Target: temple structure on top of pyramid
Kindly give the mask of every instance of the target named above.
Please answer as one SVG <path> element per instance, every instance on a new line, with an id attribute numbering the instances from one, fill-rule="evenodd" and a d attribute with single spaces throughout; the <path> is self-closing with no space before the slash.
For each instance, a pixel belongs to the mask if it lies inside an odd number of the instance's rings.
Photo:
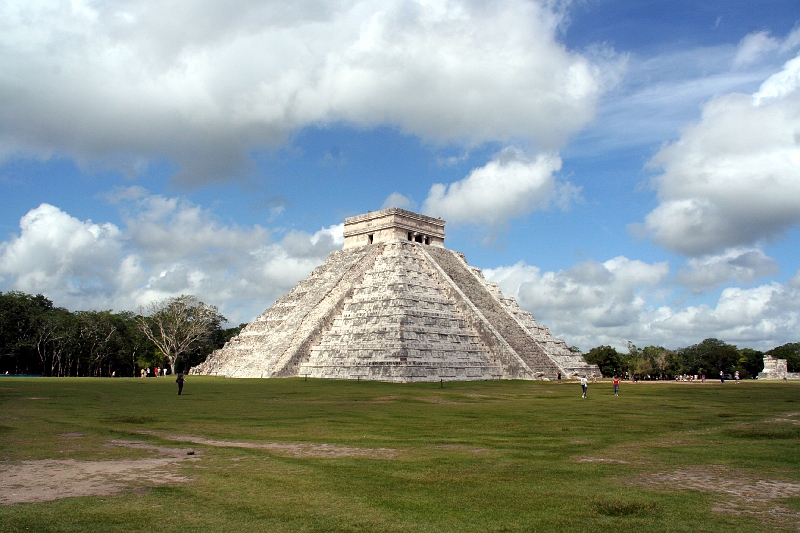
<path id="1" fill-rule="evenodd" d="M 325 262 L 200 365 L 190 371 L 195 374 L 250 378 L 304 376 L 320 378 L 377 380 L 399 382 L 507 379 L 554 379 L 559 371 L 565 377 L 600 373 L 598 366 L 588 365 L 580 354 L 572 352 L 563 341 L 552 336 L 547 327 L 537 323 L 531 313 L 521 310 L 514 299 L 503 295 L 496 284 L 485 280 L 480 269 L 468 265 L 463 254 L 444 248 L 444 221 L 398 208 L 390 208 L 345 219 L 343 249 L 331 253 Z"/>

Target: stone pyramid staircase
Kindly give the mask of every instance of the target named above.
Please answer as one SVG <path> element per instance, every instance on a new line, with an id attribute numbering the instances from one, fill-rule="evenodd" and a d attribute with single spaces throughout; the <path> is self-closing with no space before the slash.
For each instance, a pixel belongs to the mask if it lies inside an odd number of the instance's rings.
<path id="1" fill-rule="evenodd" d="M 296 375 L 299 362 L 318 341 L 322 332 L 328 329 L 333 320 L 340 312 L 345 299 L 370 268 L 382 250 L 383 244 L 333 252 L 325 263 L 316 269 L 305 279 L 247 326 L 221 349 L 212 353 L 206 361 L 191 370 L 196 374 L 225 375 L 231 377 L 283 377 Z"/>
<path id="2" fill-rule="evenodd" d="M 423 245 L 407 242 L 393 242 L 385 245 L 385 249 L 345 303 L 341 314 L 335 319 L 331 328 L 323 334 L 318 345 L 312 349 L 307 362 L 301 365 L 299 374 L 314 377 L 360 379 L 407 382 L 411 381 L 496 379 L 505 376 L 503 366 L 484 345 L 480 336 L 465 318 L 462 309 L 452 299 L 439 274 L 422 252 Z"/>
<path id="3" fill-rule="evenodd" d="M 505 304 L 488 290 L 482 276 L 478 277 L 458 253 L 442 248 L 430 248 L 426 251 L 458 286 L 465 295 L 480 311 L 536 376 L 555 376 L 559 369 L 557 365 L 549 358 L 547 354 L 509 310 Z"/>
<path id="4" fill-rule="evenodd" d="M 507 379 L 553 379 L 559 371 L 564 376 L 600 373 L 598 368 L 586 362 L 518 306 L 516 300 L 503 295 L 496 284 L 486 281 L 479 269 L 468 266 L 463 255 L 438 245 L 423 244 L 412 231 L 383 234 L 382 241 L 363 246 L 387 227 L 368 223 L 378 217 L 399 214 L 397 209 L 354 218 L 366 236 L 354 231 L 350 247 L 331 253 L 326 262 L 247 326 L 190 373 L 236 377 L 275 377 L 306 376 L 322 378 L 379 380 L 396 382 Z M 445 223 L 402 211 L 404 228 L 415 215 L 435 228 Z"/>

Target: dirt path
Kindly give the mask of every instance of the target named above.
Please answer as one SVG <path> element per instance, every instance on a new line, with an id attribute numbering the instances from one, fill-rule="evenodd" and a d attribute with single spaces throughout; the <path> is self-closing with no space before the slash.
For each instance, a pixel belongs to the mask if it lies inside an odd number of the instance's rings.
<path id="1" fill-rule="evenodd" d="M 721 499 L 713 506 L 714 511 L 739 515 L 744 514 L 756 515 L 767 521 L 783 527 L 800 524 L 800 512 L 785 507 L 775 500 L 800 497 L 800 483 L 768 479 L 758 479 L 747 473 L 731 470 L 724 467 L 712 465 L 708 467 L 685 468 L 669 472 L 642 474 L 630 484 L 644 486 L 657 490 L 695 490 L 707 493 L 717 493 Z"/>
<path id="2" fill-rule="evenodd" d="M 72 459 L 52 459 L 25 461 L 9 465 L 0 464 L 0 505 L 11 505 L 19 503 L 32 503 L 55 500 L 68 497 L 110 495 L 142 485 L 156 485 L 189 482 L 189 478 L 173 473 L 170 467 L 179 462 L 198 458 L 192 450 L 158 447 L 135 441 L 114 440 L 109 445 L 139 449 L 155 452 L 156 457 L 141 459 L 126 459 L 95 461 L 80 461 Z"/>
<path id="3" fill-rule="evenodd" d="M 340 446 L 330 444 L 298 443 L 254 442 L 221 440 L 189 435 L 179 435 L 153 431 L 140 431 L 139 434 L 145 434 L 176 442 L 186 442 L 215 447 L 226 447 L 267 450 L 281 454 L 297 457 L 332 458 L 351 457 L 357 457 L 377 459 L 391 459 L 397 455 L 397 451 L 389 448 L 360 448 Z"/>

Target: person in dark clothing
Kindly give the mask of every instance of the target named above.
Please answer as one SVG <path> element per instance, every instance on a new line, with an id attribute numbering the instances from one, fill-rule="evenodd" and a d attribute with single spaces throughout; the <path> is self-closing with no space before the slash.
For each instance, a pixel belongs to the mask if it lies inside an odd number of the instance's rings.
<path id="1" fill-rule="evenodd" d="M 178 376 L 177 377 L 176 382 L 178 385 L 178 395 L 181 395 L 183 387 L 185 380 L 184 376 L 182 372 L 179 372 Z"/>

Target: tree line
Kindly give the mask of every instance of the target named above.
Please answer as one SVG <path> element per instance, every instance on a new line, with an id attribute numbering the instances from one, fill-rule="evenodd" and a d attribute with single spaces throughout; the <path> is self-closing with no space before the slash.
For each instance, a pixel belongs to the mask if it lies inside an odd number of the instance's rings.
<path id="1" fill-rule="evenodd" d="M 40 294 L 32 295 L 17 291 L 0 292 L 0 374 L 39 374 L 47 376 L 138 376 L 144 368 L 170 368 L 172 373 L 185 370 L 200 363 L 212 352 L 238 333 L 244 325 L 224 329 L 225 317 L 218 312 L 216 307 L 199 302 L 195 297 L 186 295 L 153 302 L 138 312 L 86 311 L 71 311 L 54 305 L 52 301 Z"/>
<path id="2" fill-rule="evenodd" d="M 138 376 L 143 368 L 170 368 L 172 374 L 199 364 L 214 350 L 221 347 L 246 325 L 223 329 L 226 318 L 213 306 L 200 302 L 193 296 L 186 295 L 153 302 L 136 313 L 128 311 L 71 311 L 55 306 L 47 297 L 13 291 L 0 294 L 0 374 L 39 374 L 47 376 Z M 787 360 L 789 372 L 800 372 L 800 343 L 789 343 L 764 352 L 734 346 L 713 337 L 691 346 L 671 350 L 658 346 L 638 347 L 629 341 L 627 354 L 608 346 L 598 346 L 583 355 L 587 362 L 598 365 L 604 376 L 622 375 L 668 379 L 684 374 L 717 377 L 720 371 L 730 375 L 739 370 L 741 377 L 753 378 L 763 369 L 763 356 L 767 354 Z"/>
<path id="3" fill-rule="evenodd" d="M 638 347 L 632 343 L 628 342 L 628 353 L 622 353 L 610 346 L 597 346 L 584 355 L 587 362 L 599 365 L 603 376 L 637 376 L 643 379 L 671 379 L 681 375 L 705 375 L 711 378 L 719 377 L 719 372 L 733 375 L 737 370 L 742 378 L 755 378 L 763 369 L 763 356 L 768 355 L 787 360 L 788 372 L 800 372 L 800 343 L 788 343 L 765 352 L 747 348 L 739 348 L 715 338 L 708 338 L 697 344 L 672 350 L 657 346 Z"/>

